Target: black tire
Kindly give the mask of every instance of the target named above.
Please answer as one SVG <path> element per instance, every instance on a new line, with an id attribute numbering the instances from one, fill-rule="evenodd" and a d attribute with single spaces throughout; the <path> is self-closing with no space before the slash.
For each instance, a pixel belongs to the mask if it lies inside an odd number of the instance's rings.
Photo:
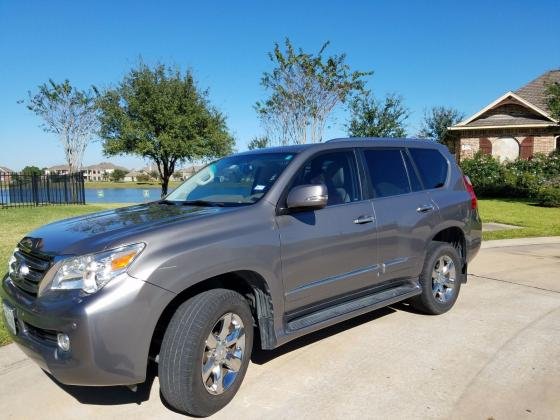
<path id="1" fill-rule="evenodd" d="M 209 416 L 227 405 L 237 392 L 244 378 L 250 358 L 253 340 L 253 318 L 247 301 L 238 293 L 225 289 L 213 289 L 192 297 L 181 305 L 174 314 L 165 333 L 160 350 L 158 371 L 161 393 L 167 403 L 180 412 L 201 417 Z M 208 391 L 202 377 L 202 360 L 206 347 L 206 340 L 217 322 L 227 313 L 237 314 L 243 322 L 245 337 L 245 348 L 240 367 L 234 380 L 221 394 L 215 395 Z"/>
<path id="2" fill-rule="evenodd" d="M 427 314 L 436 315 L 443 314 L 452 308 L 456 301 L 459 293 L 464 274 L 462 274 L 462 262 L 457 249 L 448 243 L 434 241 L 429 245 L 424 264 L 420 277 L 420 284 L 422 288 L 422 293 L 414 298 L 410 302 L 412 307 L 417 310 Z M 434 294 L 433 288 L 434 284 L 432 277 L 432 273 L 439 259 L 445 256 L 449 257 L 453 262 L 456 273 L 454 282 L 445 301 L 438 299 Z M 439 295 L 441 299 L 442 294 Z"/>

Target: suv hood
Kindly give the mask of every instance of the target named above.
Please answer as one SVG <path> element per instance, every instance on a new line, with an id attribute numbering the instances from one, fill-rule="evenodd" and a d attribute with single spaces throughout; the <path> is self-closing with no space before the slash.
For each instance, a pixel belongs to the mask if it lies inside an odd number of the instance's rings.
<path id="1" fill-rule="evenodd" d="M 59 221 L 45 225 L 30 233 L 19 243 L 32 252 L 49 256 L 64 255 L 78 255 L 98 251 L 139 239 L 130 237 L 143 233 L 145 234 L 154 229 L 177 223 L 228 211 L 234 208 L 184 206 L 171 204 L 161 204 L 154 202 L 84 215 Z"/>

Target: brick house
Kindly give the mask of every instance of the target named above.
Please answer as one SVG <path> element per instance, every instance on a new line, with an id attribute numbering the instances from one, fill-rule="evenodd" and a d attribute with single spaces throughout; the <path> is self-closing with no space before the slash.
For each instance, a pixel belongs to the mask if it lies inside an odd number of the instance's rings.
<path id="1" fill-rule="evenodd" d="M 560 148 L 560 123 L 550 115 L 547 103 L 547 87 L 549 83 L 560 82 L 560 70 L 555 70 L 545 73 L 514 92 L 509 91 L 467 119 L 449 128 L 457 135 L 458 148 L 456 148 L 459 159 L 472 157 L 476 152 L 481 151 L 486 154 L 491 154 L 500 160 L 529 159 L 536 153 L 549 153 Z"/>

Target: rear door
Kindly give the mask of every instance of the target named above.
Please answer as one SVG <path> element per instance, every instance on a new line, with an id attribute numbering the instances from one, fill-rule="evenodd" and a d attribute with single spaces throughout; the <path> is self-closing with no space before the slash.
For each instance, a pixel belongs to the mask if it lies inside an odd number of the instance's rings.
<path id="1" fill-rule="evenodd" d="M 422 267 L 426 249 L 426 244 L 435 226 L 439 221 L 439 214 L 437 208 L 428 194 L 424 191 L 405 148 L 372 148 L 363 150 L 363 159 L 369 183 L 369 192 L 376 217 L 378 234 L 378 263 L 381 267 L 380 280 L 384 281 L 400 278 L 415 277 L 419 275 Z"/>
<path id="2" fill-rule="evenodd" d="M 285 305 L 288 312 L 312 307 L 317 304 L 362 288 L 368 287 L 378 281 L 377 273 L 376 226 L 370 201 L 362 198 L 355 151 L 351 149 L 323 152 L 312 157 L 303 165 L 290 187 L 298 185 L 323 183 L 327 186 L 329 198 L 328 205 L 323 209 L 291 213 L 277 217 L 281 243 L 283 277 L 285 289 Z"/>

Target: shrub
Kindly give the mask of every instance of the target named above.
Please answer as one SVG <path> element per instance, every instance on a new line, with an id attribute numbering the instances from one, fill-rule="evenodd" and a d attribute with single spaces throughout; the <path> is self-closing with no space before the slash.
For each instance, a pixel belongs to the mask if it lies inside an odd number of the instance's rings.
<path id="1" fill-rule="evenodd" d="M 509 162 L 501 163 L 490 155 L 484 155 L 479 152 L 471 159 L 466 159 L 461 162 L 461 166 L 465 174 L 469 176 L 478 195 L 482 197 L 508 197 L 537 198 L 542 187 L 548 186 L 549 181 L 556 178 L 560 179 L 560 154 L 554 152 L 547 156 L 543 154 L 537 154 L 527 161 L 519 159 Z"/>
<path id="2" fill-rule="evenodd" d="M 539 205 L 547 207 L 560 207 L 560 187 L 551 186 L 547 185 L 543 185 L 545 186 L 540 187 L 535 197 Z"/>
<path id="3" fill-rule="evenodd" d="M 504 169 L 500 162 L 490 155 L 485 155 L 479 152 L 471 159 L 466 159 L 461 162 L 461 166 L 464 174 L 468 176 L 472 183 L 477 195 L 482 196 L 492 196 L 499 195 L 499 186 L 503 184 L 504 176 Z"/>

